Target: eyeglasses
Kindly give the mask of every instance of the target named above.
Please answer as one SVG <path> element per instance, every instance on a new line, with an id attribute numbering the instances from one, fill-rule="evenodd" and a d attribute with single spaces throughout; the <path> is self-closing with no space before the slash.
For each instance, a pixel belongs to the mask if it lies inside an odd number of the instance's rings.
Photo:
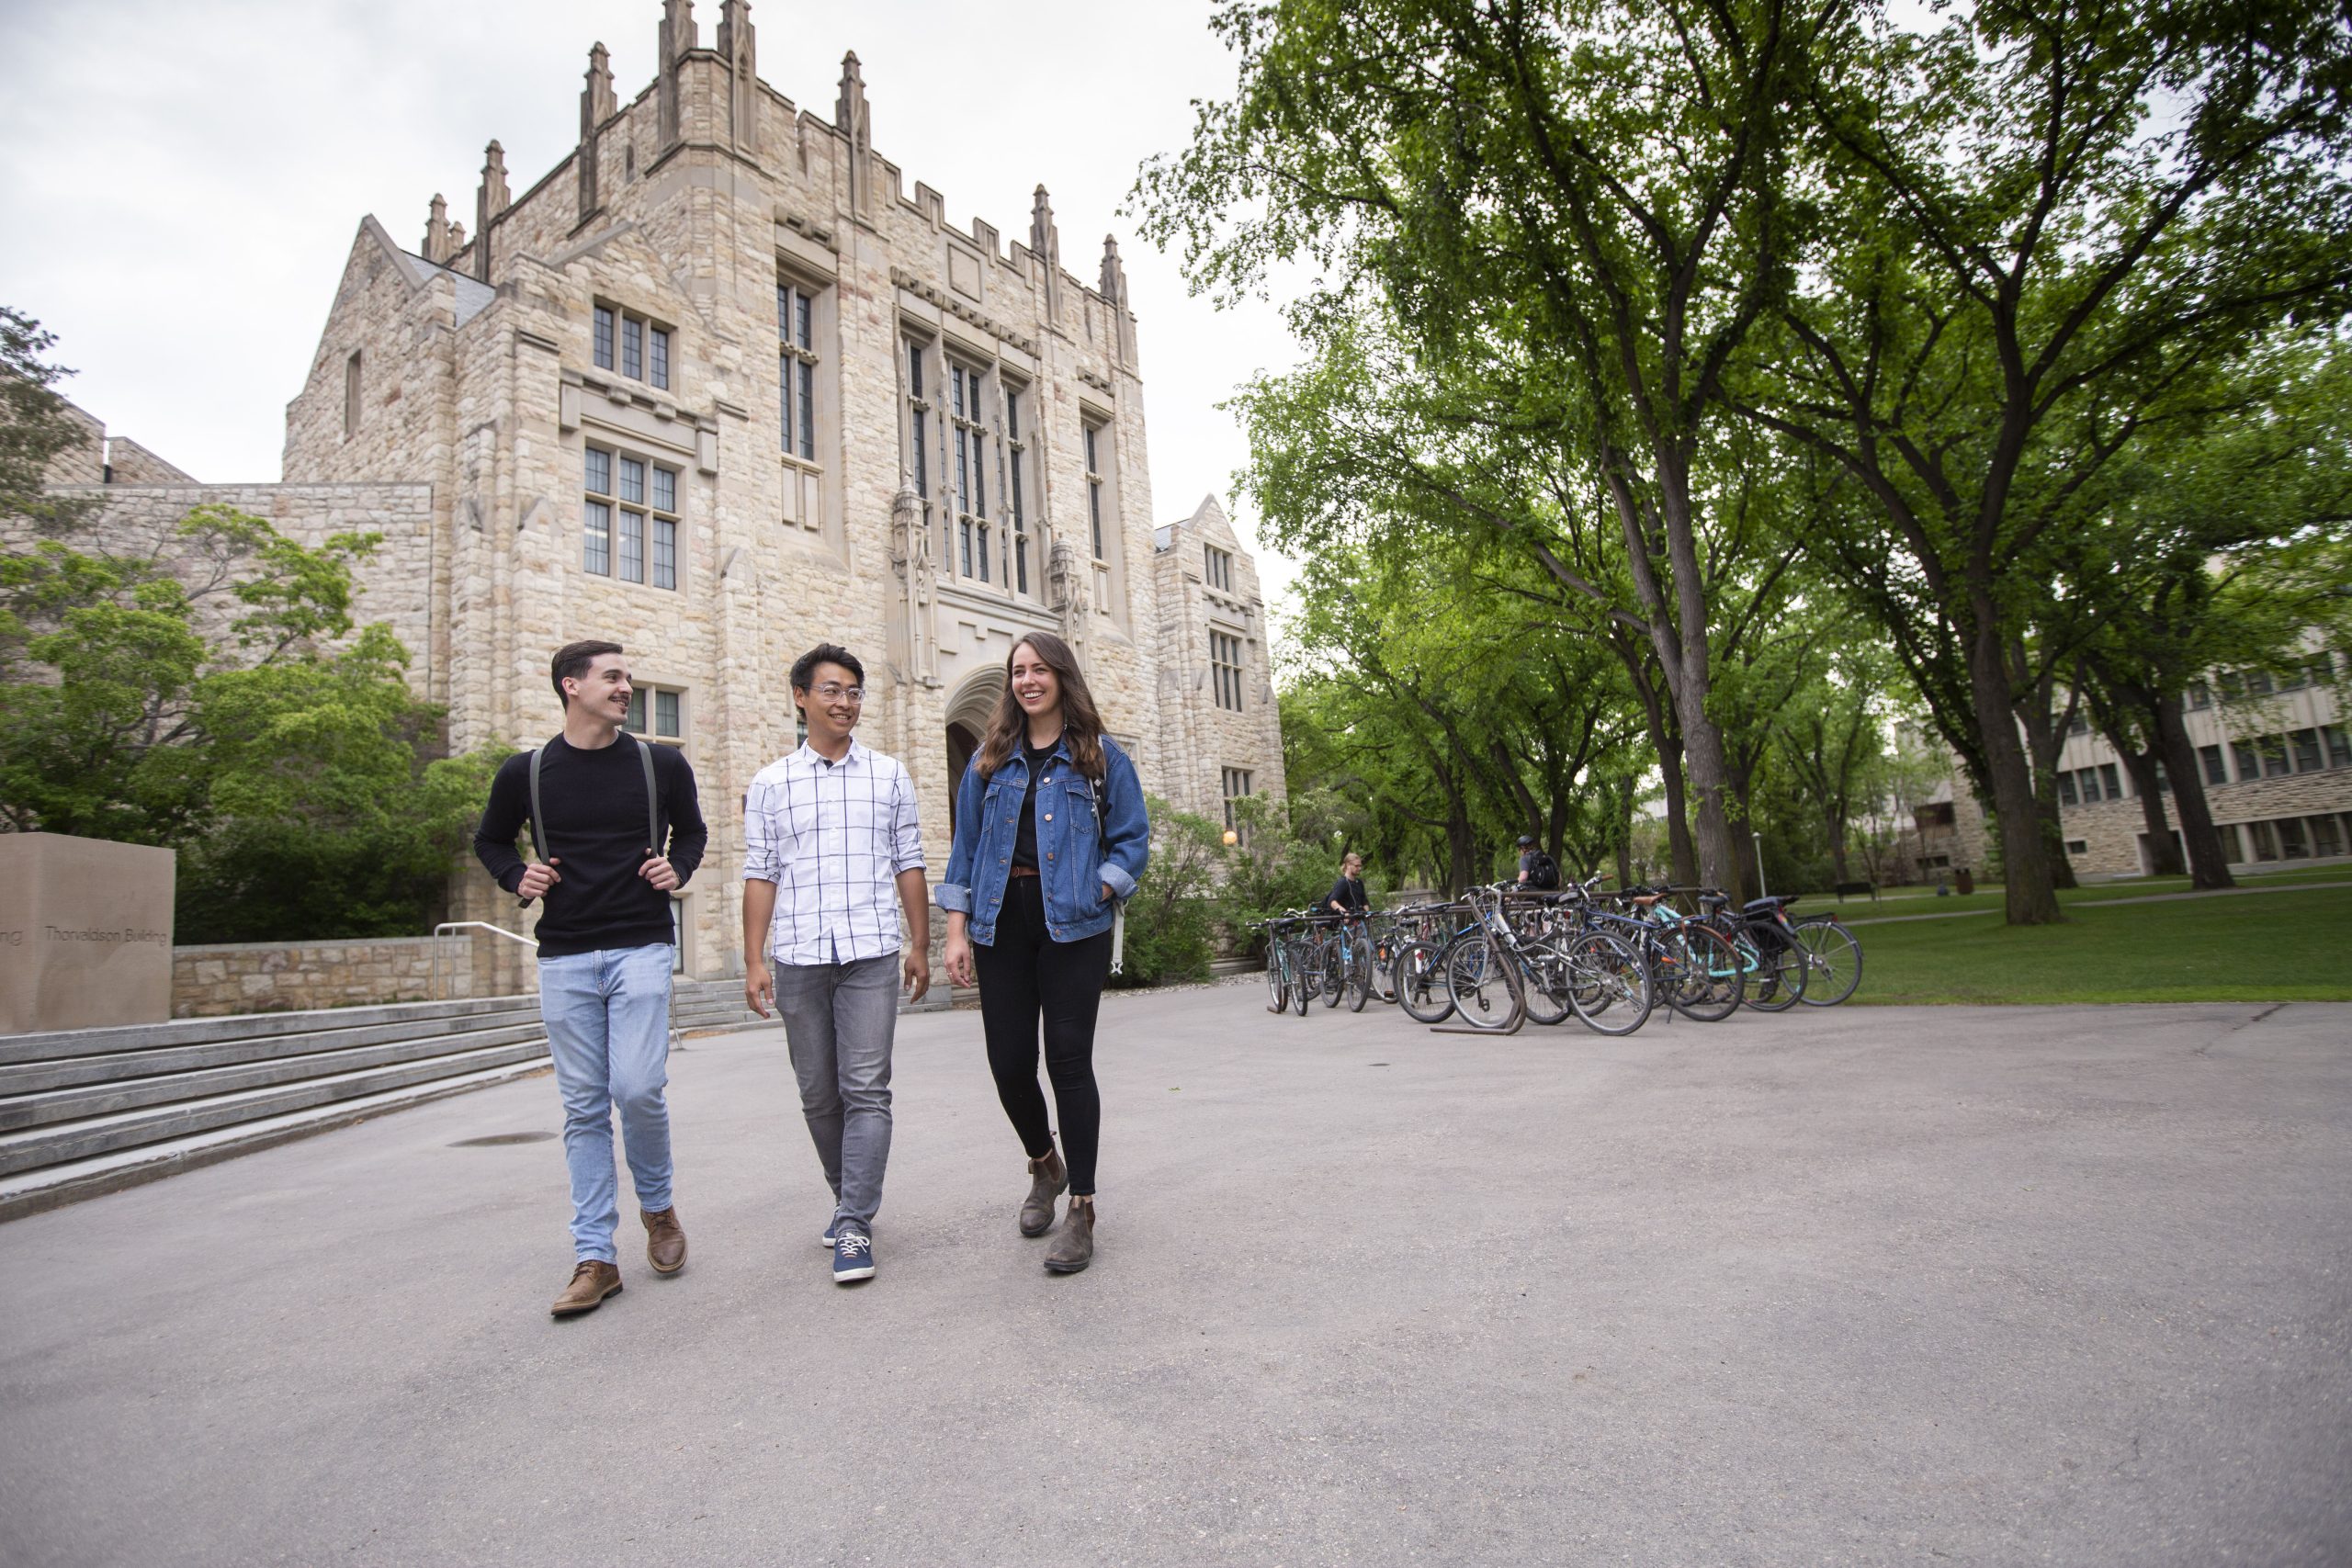
<path id="1" fill-rule="evenodd" d="M 854 705 L 862 704 L 865 694 L 863 688 L 855 686 L 844 687 L 836 683 L 827 683 L 814 688 L 812 694 L 821 701 L 829 703 L 845 701 Z"/>

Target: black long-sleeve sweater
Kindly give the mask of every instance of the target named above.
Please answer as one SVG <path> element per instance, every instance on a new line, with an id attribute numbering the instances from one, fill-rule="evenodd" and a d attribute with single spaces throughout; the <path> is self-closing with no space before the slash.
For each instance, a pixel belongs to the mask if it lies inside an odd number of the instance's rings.
<path id="1" fill-rule="evenodd" d="M 647 843 L 648 817 L 638 739 L 625 735 L 607 747 L 582 750 L 559 736 L 548 743 L 539 780 L 545 816 L 539 834 L 561 880 L 548 890 L 537 932 L 540 957 L 559 957 L 594 951 L 669 942 L 673 938 L 670 895 L 650 886 L 638 872 L 655 847 Z M 494 779 L 473 843 L 477 856 L 502 887 L 515 892 L 527 863 L 514 847 L 530 814 L 529 751 L 506 759 Z M 684 885 L 702 861 L 707 840 L 691 767 L 677 749 L 655 745 L 652 757 L 667 857 Z"/>

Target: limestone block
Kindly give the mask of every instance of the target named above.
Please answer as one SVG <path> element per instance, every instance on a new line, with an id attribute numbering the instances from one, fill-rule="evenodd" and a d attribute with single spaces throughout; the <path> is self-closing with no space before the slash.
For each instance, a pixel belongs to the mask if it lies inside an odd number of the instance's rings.
<path id="1" fill-rule="evenodd" d="M 171 851 L 51 834 L 0 834 L 0 1033 L 161 1021 L 169 1018 L 173 980 L 172 913 L 175 856 Z"/>

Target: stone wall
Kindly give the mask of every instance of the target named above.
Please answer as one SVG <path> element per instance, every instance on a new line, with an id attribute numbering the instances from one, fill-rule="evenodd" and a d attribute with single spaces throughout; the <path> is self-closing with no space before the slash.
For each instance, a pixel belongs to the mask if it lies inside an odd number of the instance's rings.
<path id="1" fill-rule="evenodd" d="M 476 990 L 472 944 L 465 936 L 358 940 L 305 943 L 249 943 L 179 946 L 173 949 L 172 1016 L 184 1018 L 322 1009 L 432 999 L 436 946 L 440 968 L 440 995 L 446 998 L 492 993 Z"/>

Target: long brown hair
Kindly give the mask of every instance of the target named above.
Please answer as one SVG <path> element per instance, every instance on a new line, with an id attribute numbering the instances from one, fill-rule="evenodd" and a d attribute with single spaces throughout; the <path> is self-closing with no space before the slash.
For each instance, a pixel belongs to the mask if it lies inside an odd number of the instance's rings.
<path id="1" fill-rule="evenodd" d="M 1049 632 L 1035 631 L 1023 635 L 1007 657 L 1005 683 L 976 762 L 982 778 L 991 778 L 1023 742 L 1028 718 L 1014 695 L 1012 681 L 1012 664 L 1022 648 L 1026 645 L 1057 676 L 1064 725 L 1064 739 L 1072 761 L 1090 780 L 1102 780 L 1105 768 L 1101 717 L 1072 649 L 1061 637 Z"/>

